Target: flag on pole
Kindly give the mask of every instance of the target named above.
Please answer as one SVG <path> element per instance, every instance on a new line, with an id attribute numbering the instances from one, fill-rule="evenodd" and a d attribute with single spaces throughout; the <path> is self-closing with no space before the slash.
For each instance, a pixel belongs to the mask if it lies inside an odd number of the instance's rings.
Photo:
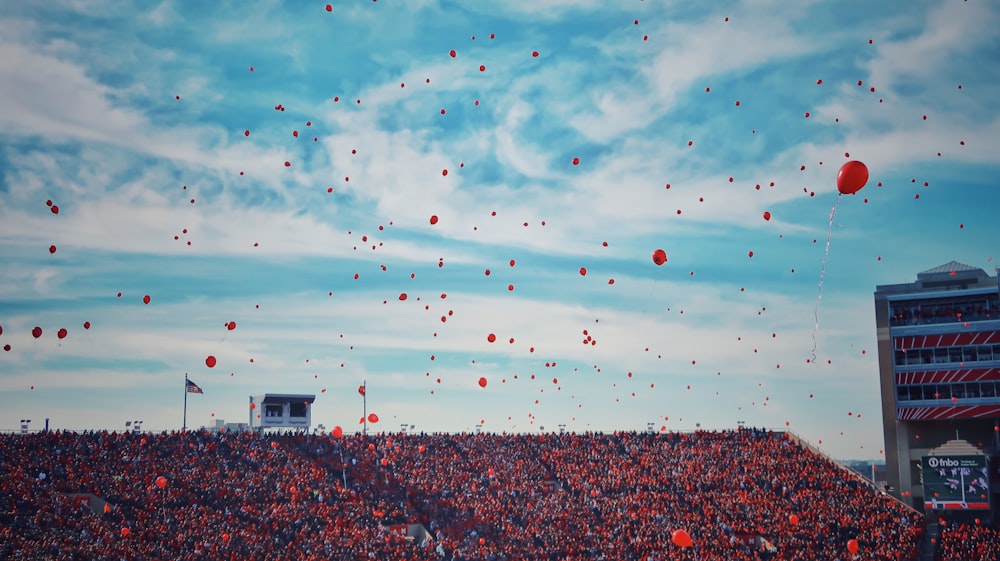
<path id="1" fill-rule="evenodd" d="M 196 384 L 192 381 L 188 379 L 186 382 L 186 389 L 188 393 L 204 394 L 203 390 Z"/>

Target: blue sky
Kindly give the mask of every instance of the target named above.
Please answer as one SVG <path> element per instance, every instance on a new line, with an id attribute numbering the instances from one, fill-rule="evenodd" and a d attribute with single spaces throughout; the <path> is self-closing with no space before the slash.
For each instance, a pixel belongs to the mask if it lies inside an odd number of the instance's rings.
<path id="1" fill-rule="evenodd" d="M 13 430 L 21 417 L 56 427 L 117 429 L 138 418 L 149 431 L 180 428 L 185 372 L 206 392 L 188 399 L 188 426 L 248 419 L 247 395 L 269 392 L 314 393 L 313 422 L 356 431 L 362 407 L 356 388 L 364 380 L 381 430 L 471 431 L 480 422 L 490 431 L 617 430 L 720 428 L 749 425 L 790 428 L 837 457 L 878 457 L 882 444 L 873 303 L 875 285 L 912 281 L 917 273 L 953 260 L 994 271 L 1000 128 L 1000 6 L 984 0 L 890 3 L 756 0 L 700 3 L 645 1 L 472 2 L 365 0 L 327 2 L 123 2 L 66 0 L 5 5 L 0 11 L 0 259 L 0 373 L 1 427 Z M 859 194 L 837 198 L 836 171 L 853 158 L 867 164 L 872 178 Z M 658 247 L 669 256 L 660 267 L 650 257 Z M 819 299 L 828 228 L 831 240 Z"/>

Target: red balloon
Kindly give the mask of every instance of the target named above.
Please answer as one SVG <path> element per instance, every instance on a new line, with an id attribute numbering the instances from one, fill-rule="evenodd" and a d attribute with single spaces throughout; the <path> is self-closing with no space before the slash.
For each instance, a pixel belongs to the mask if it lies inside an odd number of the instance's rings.
<path id="1" fill-rule="evenodd" d="M 91 324 L 89 321 L 85 321 L 83 324 L 84 329 L 88 329 L 89 330 L 91 326 Z"/>
<path id="2" fill-rule="evenodd" d="M 403 293 L 401 293 L 398 298 L 400 301 L 404 301 L 407 300 L 408 296 L 405 292 Z"/>
<path id="3" fill-rule="evenodd" d="M 343 428 L 340 426 L 335 426 L 333 430 L 332 431 L 332 436 L 335 438 L 341 438 L 343 435 Z"/>
<path id="4" fill-rule="evenodd" d="M 57 338 L 61 339 L 65 338 L 68 334 L 68 332 L 66 328 L 60 328 L 57 333 Z"/>
<path id="5" fill-rule="evenodd" d="M 215 367 L 217 362 L 216 357 L 210 355 L 205 359 L 205 363 L 207 367 L 211 368 Z"/>
<path id="6" fill-rule="evenodd" d="M 672 542 L 679 547 L 684 548 L 692 546 L 693 542 L 691 537 L 687 531 L 683 530 L 675 530 L 672 534 Z"/>
<path id="7" fill-rule="evenodd" d="M 360 385 L 358 388 L 358 393 L 363 396 L 367 395 L 366 394 L 366 389 L 364 385 Z"/>
<path id="8" fill-rule="evenodd" d="M 848 551 L 852 554 L 856 554 L 859 549 L 859 544 L 857 539 L 850 539 L 847 543 L 847 547 Z"/>
<path id="9" fill-rule="evenodd" d="M 120 532 L 122 537 L 127 537 L 130 533 L 130 529 L 126 527 L 123 527 Z"/>
<path id="10" fill-rule="evenodd" d="M 791 514 L 789 517 L 789 523 L 793 525 L 797 525 L 799 522 L 799 517 L 795 514 Z"/>
<path id="11" fill-rule="evenodd" d="M 481 377 L 478 382 L 478 385 L 484 389 L 487 385 L 487 380 L 485 377 Z"/>
<path id="12" fill-rule="evenodd" d="M 42 333 L 43 333 L 42 328 L 41 328 L 37 326 L 33 328 L 32 333 L 33 337 L 37 339 L 41 337 Z"/>
<path id="13" fill-rule="evenodd" d="M 54 245 L 50 245 L 49 250 L 50 254 L 54 254 L 57 250 L 56 246 Z"/>
<path id="14" fill-rule="evenodd" d="M 143 303 L 148 305 L 150 303 L 151 299 L 149 295 L 148 294 L 143 296 Z"/>
<path id="15" fill-rule="evenodd" d="M 234 321 L 231 321 L 226 324 L 227 330 L 234 330 L 236 327 L 236 322 Z"/>
<path id="16" fill-rule="evenodd" d="M 156 485 L 161 489 L 166 487 L 167 483 L 167 479 L 163 476 L 159 476 L 156 480 Z"/>
<path id="17" fill-rule="evenodd" d="M 373 423 L 373 424 L 378 423 L 379 419 L 379 418 L 376 413 L 372 413 L 368 415 L 368 422 Z"/>
<path id="18" fill-rule="evenodd" d="M 859 161 L 853 160 L 846 163 L 840 168 L 837 178 L 837 183 L 838 191 L 843 194 L 853 194 L 862 189 L 868 181 L 869 176 L 869 172 L 865 164 Z"/>
<path id="19" fill-rule="evenodd" d="M 496 341 L 496 337 L 495 334 L 491 333 L 487 336 L 487 338 L 488 342 L 492 343 Z"/>
<path id="20" fill-rule="evenodd" d="M 580 275 L 582 276 L 586 276 L 587 272 L 587 270 L 585 267 L 581 267 L 579 271 Z"/>
<path id="21" fill-rule="evenodd" d="M 431 225 L 434 225 L 438 223 L 439 219 L 437 215 L 432 215 L 429 220 Z"/>
<path id="22" fill-rule="evenodd" d="M 662 249 L 656 249 L 652 255 L 652 260 L 656 265 L 661 266 L 668 261 L 666 252 Z"/>
<path id="23" fill-rule="evenodd" d="M 763 216 L 763 217 L 765 221 L 769 221 L 771 218 L 771 213 L 768 211 L 764 211 Z"/>

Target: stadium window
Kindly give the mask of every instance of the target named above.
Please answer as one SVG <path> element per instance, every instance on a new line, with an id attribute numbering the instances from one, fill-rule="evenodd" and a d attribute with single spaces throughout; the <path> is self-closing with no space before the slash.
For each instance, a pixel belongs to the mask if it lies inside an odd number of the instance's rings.
<path id="1" fill-rule="evenodd" d="M 270 417 L 282 417 L 282 408 L 281 404 L 269 404 L 265 406 L 265 416 Z"/>
<path id="2" fill-rule="evenodd" d="M 935 395 L 937 391 L 936 386 L 932 385 L 926 385 L 922 386 L 923 391 L 923 400 L 934 400 L 939 398 Z"/>
<path id="3" fill-rule="evenodd" d="M 958 363 L 963 362 L 962 348 L 958 347 L 948 347 L 949 357 L 949 362 Z"/>
<path id="4" fill-rule="evenodd" d="M 897 386 L 897 401 L 910 401 L 910 386 Z"/>
<path id="5" fill-rule="evenodd" d="M 934 362 L 934 351 L 932 348 L 920 349 L 920 364 L 930 364 Z"/>
<path id="6" fill-rule="evenodd" d="M 935 386 L 935 399 L 950 399 L 952 396 L 952 389 L 951 384 L 940 384 Z"/>
<path id="7" fill-rule="evenodd" d="M 987 382 L 981 382 L 981 397 L 988 398 L 992 398 L 997 396 L 996 383 L 992 381 Z"/>
<path id="8" fill-rule="evenodd" d="M 934 349 L 934 363 L 937 364 L 947 363 L 949 360 L 948 353 L 948 349 L 939 347 Z"/>
<path id="9" fill-rule="evenodd" d="M 967 384 L 960 383 L 950 384 L 950 390 L 951 394 L 949 397 L 954 397 L 960 399 L 965 399 L 967 396 Z"/>
<path id="10" fill-rule="evenodd" d="M 906 365 L 906 352 L 901 350 L 894 351 L 894 363 L 897 365 Z"/>
<path id="11" fill-rule="evenodd" d="M 978 347 L 978 357 L 980 361 L 986 361 L 993 360 L 994 356 L 993 349 L 991 345 L 982 345 Z"/>
<path id="12" fill-rule="evenodd" d="M 981 397 L 980 383 L 976 382 L 966 383 L 965 396 L 969 399 L 977 399 Z"/>
<path id="13" fill-rule="evenodd" d="M 302 418 L 306 417 L 306 404 L 302 403 L 290 403 L 290 417 L 298 418 Z"/>
<path id="14" fill-rule="evenodd" d="M 963 356 L 965 362 L 976 362 L 980 359 L 978 359 L 977 347 L 963 347 Z"/>

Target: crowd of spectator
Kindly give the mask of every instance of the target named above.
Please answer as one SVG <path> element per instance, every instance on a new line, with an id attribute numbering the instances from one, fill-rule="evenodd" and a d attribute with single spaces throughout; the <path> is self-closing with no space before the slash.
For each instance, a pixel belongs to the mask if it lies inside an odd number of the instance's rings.
<path id="1" fill-rule="evenodd" d="M 890 324 L 894 326 L 929 324 L 953 322 L 990 320 L 999 317 L 996 300 L 987 300 L 978 303 L 946 305 L 940 304 L 924 304 L 917 306 L 892 306 Z"/>
<path id="2" fill-rule="evenodd" d="M 343 436 L 189 432 L 155 434 L 63 433 L 0 436 L 0 559 L 140 561 L 171 560 L 457 560 L 522 561 L 634 560 L 638 561 L 871 560 L 915 559 L 923 516 L 868 487 L 840 467 L 799 446 L 780 433 L 741 429 L 733 432 L 500 435 L 411 435 Z M 419 524 L 428 530 L 428 540 L 407 539 L 388 530 L 395 524 Z M 91 493 L 107 501 L 106 509 L 82 508 L 67 493 Z M 671 537 L 676 530 L 686 531 L 694 545 L 681 548 Z M 941 548 L 959 546 L 942 536 Z M 978 544 L 979 535 L 956 542 Z"/>
<path id="3" fill-rule="evenodd" d="M 1000 561 L 1000 529 L 985 525 L 982 520 L 977 518 L 973 521 L 952 521 L 942 524 L 938 550 L 938 559 L 962 561 Z"/>

